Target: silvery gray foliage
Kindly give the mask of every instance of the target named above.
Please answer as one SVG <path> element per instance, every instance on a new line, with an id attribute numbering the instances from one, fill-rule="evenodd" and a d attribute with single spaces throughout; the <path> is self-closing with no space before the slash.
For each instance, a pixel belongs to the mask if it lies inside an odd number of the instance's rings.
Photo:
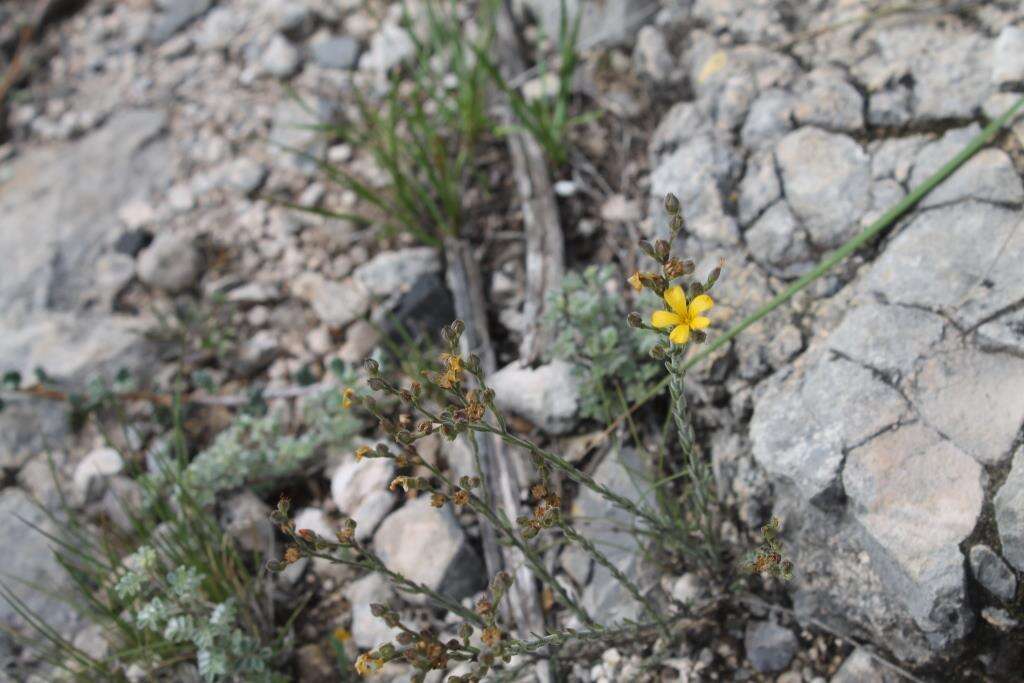
<path id="1" fill-rule="evenodd" d="M 151 546 L 142 546 L 125 560 L 126 571 L 118 580 L 114 590 L 120 599 L 130 602 L 126 617 L 141 629 L 150 631 L 171 642 L 191 644 L 195 649 L 197 666 L 203 679 L 211 683 L 230 677 L 259 682 L 268 682 L 280 680 L 269 667 L 274 654 L 272 648 L 261 646 L 258 640 L 239 628 L 237 605 L 232 597 L 216 603 L 204 594 L 202 586 L 207 577 L 193 566 L 179 565 L 162 577 L 156 551 Z"/>
<path id="2" fill-rule="evenodd" d="M 218 493 L 242 487 L 248 482 L 274 480 L 294 473 L 310 463 L 319 450 L 329 444 L 344 448 L 361 428 L 360 420 L 342 407 L 342 386 L 325 391 L 307 402 L 303 419 L 305 431 L 294 435 L 277 415 L 271 414 L 260 416 L 241 414 L 229 427 L 219 434 L 211 445 L 196 456 L 177 477 L 174 473 L 174 465 L 164 456 L 160 470 L 149 474 L 159 480 L 169 480 L 175 496 L 180 496 L 183 485 L 200 505 L 211 504 Z M 163 490 L 158 486 L 151 490 Z"/>
<path id="3" fill-rule="evenodd" d="M 581 416 L 607 421 L 622 408 L 617 394 L 620 388 L 627 402 L 636 401 L 653 387 L 659 376 L 659 365 L 650 360 L 649 352 L 656 340 L 650 335 L 643 335 L 625 325 L 626 311 L 621 291 L 612 287 L 618 273 L 613 265 L 587 267 L 583 272 L 571 272 L 566 275 L 560 287 L 549 293 L 543 325 L 554 341 L 547 351 L 547 360 L 560 359 L 572 363 L 581 384 Z"/>

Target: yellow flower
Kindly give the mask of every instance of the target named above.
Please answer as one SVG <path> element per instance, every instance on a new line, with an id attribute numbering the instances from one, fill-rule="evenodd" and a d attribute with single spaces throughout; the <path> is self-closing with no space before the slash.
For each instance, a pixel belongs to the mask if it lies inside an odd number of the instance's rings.
<path id="1" fill-rule="evenodd" d="M 337 628 L 333 631 L 333 635 L 336 640 L 342 643 L 344 643 L 351 639 L 351 635 L 349 631 L 343 628 Z"/>
<path id="2" fill-rule="evenodd" d="M 355 663 L 356 672 L 361 676 L 366 676 L 371 675 L 384 666 L 384 662 L 382 658 L 373 656 L 375 653 L 371 652 L 362 654 L 358 657 Z"/>
<path id="3" fill-rule="evenodd" d="M 691 330 L 699 330 L 710 326 L 710 319 L 699 315 L 713 307 L 713 301 L 709 295 L 703 294 L 696 296 L 688 305 L 685 294 L 681 286 L 677 285 L 668 289 L 663 296 L 670 310 L 661 310 L 653 312 L 651 318 L 651 324 L 655 327 L 661 329 L 672 327 L 669 338 L 672 343 L 683 344 L 689 340 Z"/>
<path id="4" fill-rule="evenodd" d="M 354 390 L 350 388 L 346 388 L 343 393 L 343 397 L 342 406 L 345 410 L 351 408 L 355 394 Z"/>
<path id="5" fill-rule="evenodd" d="M 641 291 L 643 286 L 642 284 L 641 277 L 639 272 L 635 272 L 628 278 L 628 282 L 635 291 Z"/>

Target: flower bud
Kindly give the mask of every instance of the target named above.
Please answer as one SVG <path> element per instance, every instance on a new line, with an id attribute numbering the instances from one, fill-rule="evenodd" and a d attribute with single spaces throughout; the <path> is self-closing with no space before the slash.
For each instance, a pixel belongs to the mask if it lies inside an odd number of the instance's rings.
<path id="1" fill-rule="evenodd" d="M 634 311 L 629 313 L 627 317 L 627 322 L 631 328 L 641 328 L 643 324 L 642 318 L 639 313 Z"/>
<path id="2" fill-rule="evenodd" d="M 670 256 L 670 245 L 666 240 L 660 239 L 655 242 L 654 249 L 658 262 L 663 262 Z"/>
<path id="3" fill-rule="evenodd" d="M 644 254 L 653 259 L 657 260 L 656 253 L 653 246 L 649 241 L 645 240 L 641 240 L 638 244 L 639 247 Z"/>
<path id="4" fill-rule="evenodd" d="M 695 343 L 700 344 L 704 343 L 707 339 L 707 335 L 705 331 L 701 330 L 693 330 L 691 333 L 691 340 Z"/>
<path id="5" fill-rule="evenodd" d="M 650 351 L 651 357 L 656 360 L 664 360 L 667 356 L 667 351 L 664 346 L 659 344 L 654 346 Z"/>
<path id="6" fill-rule="evenodd" d="M 379 364 L 375 359 L 369 358 L 364 361 L 364 366 L 371 376 L 376 376 L 379 372 Z"/>
<path id="7" fill-rule="evenodd" d="M 671 217 L 668 224 L 670 232 L 673 238 L 677 237 L 684 227 L 684 220 L 682 214 L 676 214 Z"/>
<path id="8" fill-rule="evenodd" d="M 670 215 L 678 214 L 680 210 L 680 204 L 678 198 L 672 193 L 667 193 L 664 204 L 666 212 Z"/>
<path id="9" fill-rule="evenodd" d="M 370 607 L 372 615 L 379 618 L 384 616 L 388 610 L 386 606 L 382 604 L 378 603 L 372 603 Z"/>

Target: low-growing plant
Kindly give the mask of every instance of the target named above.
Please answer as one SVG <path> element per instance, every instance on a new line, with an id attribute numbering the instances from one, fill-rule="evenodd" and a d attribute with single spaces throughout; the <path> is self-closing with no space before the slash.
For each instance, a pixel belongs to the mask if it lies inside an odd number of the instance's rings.
<path id="1" fill-rule="evenodd" d="M 24 642 L 54 668 L 54 673 L 68 680 L 119 681 L 143 675 L 148 680 L 175 680 L 181 665 L 193 662 L 204 681 L 244 680 L 261 681 L 286 681 L 276 672 L 289 631 L 276 625 L 267 577 L 258 559 L 243 553 L 220 527 L 209 507 L 199 503 L 183 480 L 174 480 L 178 495 L 172 504 L 151 481 L 139 480 L 148 504 L 140 506 L 129 498 L 117 501 L 129 528 L 122 530 L 113 525 L 99 526 L 86 521 L 68 503 L 54 476 L 62 504 L 56 513 L 41 507 L 55 531 L 35 528 L 52 542 L 54 556 L 70 577 L 68 592 L 61 595 L 87 622 L 98 626 L 110 649 L 105 654 L 85 650 L 50 626 L 6 585 L 0 587 L 0 594 L 38 636 Z"/>
<path id="2" fill-rule="evenodd" d="M 148 475 L 161 496 L 170 496 L 176 500 L 183 491 L 193 496 L 202 504 L 212 503 L 220 493 L 246 486 L 259 488 L 302 473 L 317 463 L 317 456 L 322 455 L 325 448 L 345 448 L 362 429 L 363 423 L 344 408 L 346 383 L 311 395 L 306 399 L 301 421 L 302 431 L 296 434 L 276 413 L 261 415 L 243 413 L 215 438 L 212 444 L 183 465 L 169 453 L 157 453 L 156 457 L 165 463 L 159 470 Z M 347 373 L 348 385 L 355 380 Z"/>
<path id="3" fill-rule="evenodd" d="M 570 22 L 565 0 L 560 0 L 559 31 L 555 38 L 556 44 L 555 69 L 541 50 L 536 69 L 540 93 L 529 94 L 502 75 L 501 70 L 490 54 L 477 51 L 477 57 L 485 67 L 495 87 L 506 97 L 514 118 L 514 123 L 499 127 L 499 132 L 526 132 L 536 140 L 554 166 L 560 169 L 568 164 L 570 156 L 570 130 L 600 117 L 600 112 L 592 111 L 577 115 L 571 113 L 573 79 L 579 64 L 578 39 L 582 12 L 578 12 Z"/>
<path id="4" fill-rule="evenodd" d="M 618 276 L 614 265 L 588 266 L 584 271 L 568 273 L 559 287 L 548 294 L 543 321 L 546 334 L 554 341 L 545 351 L 547 360 L 558 359 L 570 362 L 580 385 L 580 412 L 583 417 L 608 422 L 616 415 L 621 403 L 620 396 L 629 402 L 637 401 L 653 387 L 660 373 L 657 365 L 648 354 L 656 342 L 655 338 L 622 325 L 626 310 L 621 296 L 609 287 Z"/>
<path id="5" fill-rule="evenodd" d="M 554 452 L 514 433 L 496 406 L 478 357 L 460 352 L 461 320 L 444 329 L 440 369 L 425 372 L 406 389 L 381 374 L 378 362 L 367 360 L 368 386 L 398 404 L 390 410 L 371 397 L 361 397 L 350 389 L 347 394 L 352 404 L 374 416 L 391 444 L 357 449 L 355 459 L 384 458 L 393 460 L 400 473 L 389 488 L 430 497 L 431 505 L 469 509 L 493 528 L 502 542 L 518 549 L 532 572 L 557 602 L 581 624 L 580 630 L 534 641 L 514 637 L 514 629 L 501 624 L 497 606 L 512 584 L 511 576 L 501 573 L 491 583 L 492 598 L 479 601 L 472 612 L 430 587 L 418 584 L 388 568 L 373 551 L 355 539 L 355 521 L 348 519 L 334 539 L 325 539 L 308 529 L 297 529 L 288 516 L 289 504 L 283 499 L 273 518 L 292 542 L 281 560 L 270 564 L 277 571 L 307 555 L 382 573 L 400 590 L 423 594 L 461 619 L 458 639 L 443 640 L 431 630 L 417 632 L 402 625 L 397 614 L 381 604 L 373 609 L 389 626 L 403 630 L 395 644 L 389 643 L 361 656 L 355 667 L 362 673 L 371 673 L 389 661 L 402 659 L 418 670 L 417 680 L 456 661 L 471 662 L 473 674 L 455 680 L 478 681 L 516 656 L 534 653 L 547 646 L 579 640 L 601 639 L 608 631 L 621 628 L 647 628 L 667 636 L 674 618 L 584 534 L 580 533 L 563 511 L 563 490 L 567 481 L 630 513 L 636 533 L 667 552 L 681 552 L 691 565 L 708 569 L 721 567 L 709 462 L 697 453 L 682 388 L 683 375 L 678 362 L 693 345 L 704 342 L 709 319 L 703 315 L 713 304 L 709 294 L 722 272 L 717 267 L 705 281 L 690 279 L 694 263 L 673 256 L 668 240 L 640 246 L 660 265 L 657 272 L 636 273 L 629 281 L 639 289 L 646 287 L 662 298 L 669 310 L 655 311 L 648 325 L 634 312 L 628 318 L 629 326 L 653 331 L 659 342 L 651 351 L 672 376 L 672 412 L 690 485 L 683 491 L 686 499 L 684 526 L 643 502 L 621 495 Z M 490 433 L 530 459 L 534 480 L 530 488 L 533 509 L 512 521 L 490 503 L 481 477 L 464 476 L 457 482 L 417 451 L 417 442 L 435 433 L 450 441 Z M 640 605 L 649 621 L 645 624 L 604 624 L 555 578 L 543 560 L 541 545 L 557 532 L 556 540 L 577 546 L 596 563 L 608 569 L 614 580 Z M 666 202 L 674 237 L 683 228 L 678 203 L 673 196 Z M 474 630 L 481 630 L 482 645 L 470 644 Z M 571 658 L 571 652 L 548 653 Z M 438 391 L 430 395 L 424 385 Z"/>
<path id="6" fill-rule="evenodd" d="M 563 8 L 562 29 L 558 38 L 558 69 L 552 71 L 545 59 L 538 65 L 544 79 L 556 83 L 556 92 L 530 99 L 503 77 L 493 57 L 500 0 L 482 0 L 471 17 L 461 16 L 456 2 L 430 2 L 421 4 L 423 36 L 405 6 L 403 28 L 416 49 L 410 65 L 392 73 L 383 97 L 377 98 L 355 93 L 356 115 L 341 123 L 308 126 L 368 153 L 387 181 L 379 186 L 360 177 L 356 171 L 311 157 L 328 180 L 352 192 L 380 215 L 352 214 L 282 202 L 293 208 L 333 218 L 376 223 L 390 233 L 407 232 L 426 245 L 441 246 L 446 238 L 462 236 L 468 219 L 470 189 L 482 190 L 487 185 L 477 180 L 484 170 L 482 160 L 497 136 L 517 129 L 533 136 L 556 166 L 564 166 L 569 158 L 569 130 L 593 116 L 574 117 L 570 113 L 572 79 L 579 63 L 576 48 L 578 21 L 571 28 Z M 498 119 L 489 104 L 496 92 L 506 97 L 515 120 L 511 123 Z"/>
<path id="7" fill-rule="evenodd" d="M 356 92 L 356 116 L 337 125 L 313 126 L 322 133 L 351 144 L 355 150 L 366 150 L 388 181 L 380 188 L 345 167 L 314 159 L 329 180 L 352 192 L 380 213 L 375 218 L 387 232 L 407 232 L 425 244 L 440 246 L 445 238 L 460 235 L 465 221 L 465 198 L 473 174 L 477 172 L 481 138 L 492 125 L 486 110 L 487 76 L 474 51 L 489 51 L 494 33 L 493 2 L 483 2 L 471 30 L 460 20 L 457 3 L 423 3 L 426 35 L 419 37 L 406 7 L 403 26 L 416 51 L 410 67 L 391 76 L 384 97 L 378 100 Z M 293 205 L 297 208 L 332 217 L 365 221 L 368 217 Z"/>

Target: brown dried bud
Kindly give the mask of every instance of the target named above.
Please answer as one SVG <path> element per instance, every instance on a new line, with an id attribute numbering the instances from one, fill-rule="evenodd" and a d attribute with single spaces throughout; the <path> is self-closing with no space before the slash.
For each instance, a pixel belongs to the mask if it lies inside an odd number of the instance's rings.
<path id="1" fill-rule="evenodd" d="M 431 495 L 430 503 L 432 507 L 439 508 L 443 507 L 443 506 L 446 501 L 446 497 L 442 493 L 436 492 Z"/>
<path id="2" fill-rule="evenodd" d="M 316 540 L 317 536 L 313 531 L 309 529 L 304 528 L 297 531 L 297 535 L 307 542 L 313 542 Z"/>
<path id="3" fill-rule="evenodd" d="M 700 344 L 704 343 L 707 339 L 707 333 L 703 330 L 691 330 L 691 340 L 695 343 Z"/>
<path id="4" fill-rule="evenodd" d="M 495 626 L 490 626 L 485 628 L 481 635 L 482 642 L 488 647 L 495 647 L 500 642 L 502 635 L 500 630 Z"/>
<path id="5" fill-rule="evenodd" d="M 395 637 L 398 643 L 402 645 L 407 645 L 411 644 L 414 640 L 414 635 L 407 632 L 402 632 Z"/>
<path id="6" fill-rule="evenodd" d="M 536 484 L 531 487 L 531 494 L 534 499 L 538 500 L 544 498 L 548 492 L 546 487 L 542 484 Z"/>
<path id="7" fill-rule="evenodd" d="M 654 346 L 650 351 L 651 357 L 656 360 L 664 360 L 667 356 L 667 351 L 664 346 L 659 344 Z"/>
<path id="8" fill-rule="evenodd" d="M 643 326 L 643 322 L 642 318 L 638 312 L 630 312 L 627 317 L 627 322 L 630 327 L 635 328 L 640 328 Z"/>
<path id="9" fill-rule="evenodd" d="M 460 506 L 464 506 L 468 504 L 470 500 L 469 495 L 466 491 L 460 490 L 456 490 L 452 495 L 452 500 L 455 505 Z"/>
<path id="10" fill-rule="evenodd" d="M 285 551 L 283 558 L 283 562 L 289 565 L 295 563 L 301 558 L 301 554 L 297 546 L 289 546 Z"/>
<path id="11" fill-rule="evenodd" d="M 663 267 L 664 276 L 671 280 L 687 275 L 693 272 L 695 268 L 695 263 L 691 260 L 682 260 L 675 258 L 670 258 Z"/>
<path id="12" fill-rule="evenodd" d="M 388 612 L 388 608 L 384 605 L 379 603 L 373 603 L 370 605 L 371 613 L 372 615 L 378 618 L 382 617 Z"/>
<path id="13" fill-rule="evenodd" d="M 375 359 L 369 358 L 364 361 L 364 366 L 368 372 L 372 376 L 376 376 L 379 372 L 379 364 Z"/>
<path id="14" fill-rule="evenodd" d="M 473 627 L 468 623 L 463 623 L 459 628 L 459 637 L 465 640 L 470 638 L 474 631 Z"/>

